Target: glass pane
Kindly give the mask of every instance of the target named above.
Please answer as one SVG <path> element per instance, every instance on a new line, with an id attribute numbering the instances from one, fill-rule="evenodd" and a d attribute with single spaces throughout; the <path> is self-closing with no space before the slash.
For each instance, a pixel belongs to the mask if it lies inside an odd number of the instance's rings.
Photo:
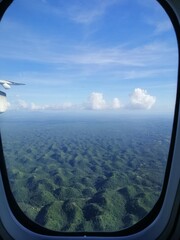
<path id="1" fill-rule="evenodd" d="M 162 187 L 170 143 L 175 102 L 177 79 L 177 43 L 171 22 L 163 10 L 155 0 L 146 1 L 132 0 L 123 1 L 117 0 L 70 0 L 66 1 L 34 0 L 30 1 L 16 0 L 8 10 L 0 26 L 0 62 L 1 76 L 0 109 L 1 131 L 5 158 L 12 191 L 22 211 L 31 219 L 37 223 L 49 229 L 66 232 L 118 231 L 131 226 L 148 214 L 153 207 L 160 195 Z"/>

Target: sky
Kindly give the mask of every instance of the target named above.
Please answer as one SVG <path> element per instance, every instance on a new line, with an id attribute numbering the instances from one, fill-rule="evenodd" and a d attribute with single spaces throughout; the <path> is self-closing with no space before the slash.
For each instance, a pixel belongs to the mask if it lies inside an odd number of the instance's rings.
<path id="1" fill-rule="evenodd" d="M 28 1 L 24 0 L 15 0 L 3 17 L 0 26 L 0 79 L 23 83 L 27 85 L 15 86 L 8 90 L 1 88 L 7 95 L 8 103 L 8 111 L 39 112 L 49 111 L 58 112 L 66 111 L 97 112 L 116 112 L 120 113 L 131 112 L 136 114 L 141 113 L 172 113 L 174 109 L 177 80 L 177 62 L 178 62 L 176 37 L 171 23 L 167 15 L 160 5 L 154 0 L 143 1 L 137 0 L 35 0 Z"/>

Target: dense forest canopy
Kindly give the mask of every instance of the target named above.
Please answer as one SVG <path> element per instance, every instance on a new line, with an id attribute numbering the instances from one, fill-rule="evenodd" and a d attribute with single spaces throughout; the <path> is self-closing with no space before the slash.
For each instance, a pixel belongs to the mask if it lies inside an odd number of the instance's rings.
<path id="1" fill-rule="evenodd" d="M 171 134 L 172 120 L 168 118 L 151 117 L 147 118 L 130 118 L 126 117 L 106 118 L 59 118 L 26 120 L 14 119 L 7 121 L 2 121 L 1 128 L 5 157 L 12 190 L 19 205 L 26 215 L 39 224 L 51 229 L 61 231 L 117 231 L 131 226 L 144 217 L 152 208 L 156 202 L 161 192 L 169 148 Z"/>

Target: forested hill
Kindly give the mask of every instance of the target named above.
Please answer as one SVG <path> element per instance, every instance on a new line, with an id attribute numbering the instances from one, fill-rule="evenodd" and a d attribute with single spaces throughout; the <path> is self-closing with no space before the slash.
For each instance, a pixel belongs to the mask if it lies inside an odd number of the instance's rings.
<path id="1" fill-rule="evenodd" d="M 169 119 L 162 119 L 152 118 L 140 119 L 136 119 L 92 120 L 84 119 L 79 121 L 71 119 L 67 121 L 60 119 L 48 121 L 24 121 L 20 123 L 17 121 L 3 122 L 1 128 L 5 156 L 12 190 L 19 205 L 26 215 L 39 224 L 44 226 L 50 229 L 62 231 L 118 231 L 124 228 L 131 226 L 145 216 L 151 209 L 159 197 L 162 187 L 170 140 L 172 123 Z"/>

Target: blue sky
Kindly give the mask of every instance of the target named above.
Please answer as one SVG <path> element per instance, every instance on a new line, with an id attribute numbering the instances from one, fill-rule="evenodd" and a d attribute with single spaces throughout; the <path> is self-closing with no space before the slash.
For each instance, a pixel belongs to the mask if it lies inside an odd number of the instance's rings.
<path id="1" fill-rule="evenodd" d="M 0 78 L 27 84 L 23 86 L 15 86 L 6 91 L 9 104 L 9 110 L 24 111 L 97 111 L 136 112 L 164 113 L 173 111 L 176 91 L 177 77 L 177 45 L 174 31 L 166 14 L 159 4 L 154 0 L 142 1 L 136 0 L 38 0 L 26 1 L 22 0 L 15 0 L 5 15 L 0 26 L 0 67 L 1 71 Z"/>

